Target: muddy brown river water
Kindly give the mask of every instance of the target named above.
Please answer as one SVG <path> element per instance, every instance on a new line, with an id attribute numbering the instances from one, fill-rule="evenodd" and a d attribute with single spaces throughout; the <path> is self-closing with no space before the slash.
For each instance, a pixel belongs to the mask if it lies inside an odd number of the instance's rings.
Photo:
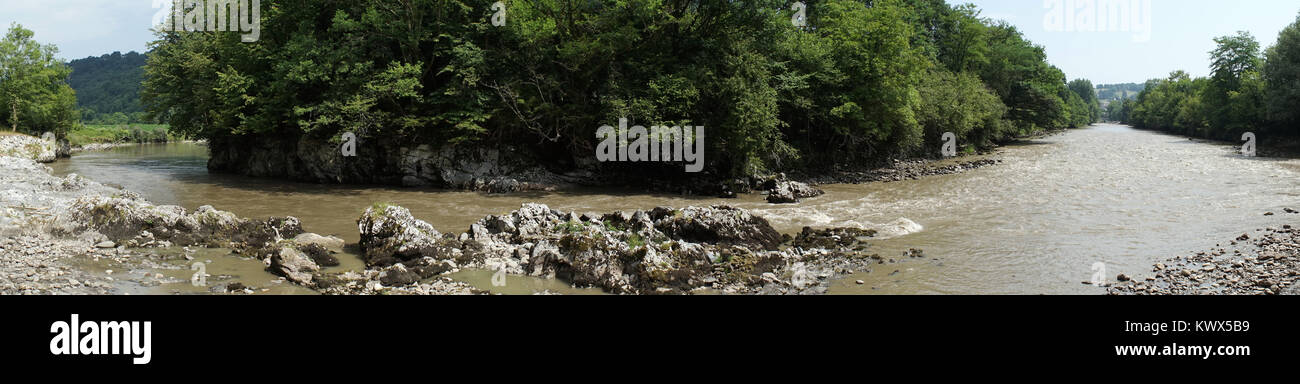
<path id="1" fill-rule="evenodd" d="M 1258 228 L 1299 223 L 1300 215 L 1283 214 L 1284 207 L 1300 208 L 1300 161 L 1242 157 L 1233 146 L 1203 142 L 1115 125 L 1097 125 L 1001 148 L 1002 163 L 962 173 L 901 182 L 822 186 L 827 195 L 795 205 L 768 205 L 758 193 L 730 199 L 637 193 L 599 189 L 503 195 L 391 187 L 322 185 L 208 173 L 206 147 L 193 144 L 144 145 L 80 154 L 52 165 L 58 175 L 76 173 L 100 182 L 121 185 L 159 204 L 176 204 L 191 210 L 206 204 L 247 217 L 297 216 L 308 231 L 339 236 L 351 243 L 359 241 L 355 222 L 364 209 L 377 201 L 402 205 L 443 232 L 462 232 L 485 215 L 509 212 L 525 202 L 539 202 L 564 211 L 603 212 L 670 206 L 728 204 L 756 211 L 784 233 L 795 233 L 803 227 L 858 226 L 880 230 L 872 252 L 900 260 L 908 248 L 921 248 L 927 257 L 894 264 L 884 264 L 833 283 L 832 294 L 1098 294 L 1102 289 L 1079 283 L 1092 278 L 1094 263 L 1104 263 L 1107 275 L 1148 276 L 1154 263 L 1176 255 L 1207 249 Z M 561 282 L 522 278 L 506 293 L 527 293 L 544 289 L 569 293 L 593 293 L 567 287 Z M 490 273 L 464 270 L 453 278 L 489 288 Z M 258 262 L 246 266 L 222 267 L 236 274 L 258 274 Z M 344 270 L 362 266 L 354 255 L 341 255 Z M 271 293 L 300 293 L 285 287 Z"/>

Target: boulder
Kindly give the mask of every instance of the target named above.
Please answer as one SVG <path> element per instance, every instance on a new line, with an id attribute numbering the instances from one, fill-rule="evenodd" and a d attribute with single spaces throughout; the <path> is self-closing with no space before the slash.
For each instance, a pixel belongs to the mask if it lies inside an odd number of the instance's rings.
<path id="1" fill-rule="evenodd" d="M 376 204 L 366 210 L 358 221 L 360 236 L 360 246 L 367 265 L 390 265 L 402 260 L 411 259 L 433 253 L 438 241 L 442 238 L 441 233 L 428 223 L 413 217 L 408 209 L 398 206 Z"/>
<path id="2" fill-rule="evenodd" d="M 310 245 L 314 244 L 329 249 L 340 249 L 344 247 L 345 241 L 340 238 L 332 236 L 323 236 L 313 233 L 302 233 L 293 238 L 294 242 L 301 245 Z"/>
<path id="3" fill-rule="evenodd" d="M 753 215 L 745 210 L 722 205 L 708 207 L 689 207 L 681 209 L 675 209 L 663 207 L 656 208 L 649 214 L 655 228 L 670 238 L 687 241 L 720 244 L 738 245 L 757 250 L 776 250 L 782 241 L 781 234 L 774 229 L 766 219 Z"/>
<path id="4" fill-rule="evenodd" d="M 377 279 L 385 286 L 393 287 L 409 285 L 418 281 L 421 277 L 414 272 L 409 271 L 403 264 L 399 263 L 388 267 L 381 271 Z"/>
<path id="5" fill-rule="evenodd" d="M 768 190 L 767 201 L 774 204 L 790 204 L 799 202 L 802 199 L 820 196 L 825 193 L 821 190 L 801 182 L 783 180 L 776 183 L 772 188 Z"/>
<path id="6" fill-rule="evenodd" d="M 312 285 L 313 275 L 320 270 L 319 266 L 309 258 L 306 254 L 291 247 L 281 247 L 279 251 L 271 257 L 270 271 L 278 275 L 283 276 L 290 281 L 305 285 Z"/>

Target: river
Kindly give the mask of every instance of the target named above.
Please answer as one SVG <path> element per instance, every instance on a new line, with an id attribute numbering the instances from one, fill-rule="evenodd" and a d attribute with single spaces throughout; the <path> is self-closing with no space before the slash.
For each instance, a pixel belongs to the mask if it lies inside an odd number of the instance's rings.
<path id="1" fill-rule="evenodd" d="M 791 234 L 803 227 L 856 226 L 878 229 L 881 234 L 870 251 L 899 260 L 910 247 L 924 250 L 925 258 L 883 265 L 834 282 L 831 294 L 1098 294 L 1103 289 L 1080 283 L 1092 279 L 1094 263 L 1103 263 L 1109 280 L 1121 272 L 1139 278 L 1150 275 L 1151 265 L 1168 257 L 1208 249 L 1259 228 L 1293 222 L 1283 208 L 1300 208 L 1300 160 L 1248 158 L 1235 153 L 1235 147 L 1112 125 L 1102 124 L 1003 147 L 996 156 L 1004 162 L 966 172 L 901 182 L 821 186 L 828 194 L 796 205 L 770 205 L 758 193 L 730 199 L 637 193 L 600 189 L 502 195 L 394 187 L 319 185 L 206 172 L 206 146 L 182 143 L 130 146 L 103 152 L 81 153 L 52 165 L 58 175 L 73 173 L 133 190 L 158 204 L 176 204 L 191 210 L 206 204 L 247 217 L 294 216 L 301 219 L 307 231 L 335 235 L 357 243 L 356 219 L 371 203 L 386 202 L 403 206 L 444 232 L 462 232 L 485 215 L 509 212 L 525 202 L 539 202 L 564 211 L 603 212 L 670 206 L 725 204 L 746 208 L 769 219 L 778 230 Z M 532 282 L 523 286 L 577 293 L 590 292 L 566 289 L 558 282 Z M 487 274 L 469 271 L 454 277 L 479 285 L 487 282 Z M 362 267 L 355 255 L 342 255 L 342 270 Z"/>

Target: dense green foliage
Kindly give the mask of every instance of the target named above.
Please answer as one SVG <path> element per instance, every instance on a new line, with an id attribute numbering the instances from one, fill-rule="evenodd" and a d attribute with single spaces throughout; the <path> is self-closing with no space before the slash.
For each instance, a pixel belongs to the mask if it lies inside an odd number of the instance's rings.
<path id="1" fill-rule="evenodd" d="M 53 132 L 61 136 L 78 121 L 75 93 L 66 83 L 70 69 L 55 57 L 58 51 L 55 46 L 42 44 L 33 40 L 34 33 L 14 23 L 0 42 L 0 121 L 7 123 L 11 131 L 21 131 L 37 135 L 47 132 Z"/>
<path id="2" fill-rule="evenodd" d="M 1297 21 L 1283 29 L 1280 33 L 1276 44 L 1267 50 L 1263 73 L 1265 85 L 1266 107 L 1266 117 L 1279 130 L 1293 135 L 1300 134 L 1300 16 Z"/>
<path id="3" fill-rule="evenodd" d="M 135 52 L 124 53 L 115 52 L 97 57 L 89 57 L 72 61 L 67 64 L 72 70 L 67 82 L 76 92 L 78 106 L 81 111 L 81 118 L 88 124 L 122 124 L 147 122 L 139 94 L 146 61 L 146 56 Z"/>
<path id="4" fill-rule="evenodd" d="M 954 132 L 967 151 L 1043 129 L 1083 126 L 1101 117 L 1091 83 L 1084 81 L 1068 86 L 1063 72 L 1047 63 L 1045 53 L 1009 24 L 981 19 L 973 6 L 950 6 L 941 0 L 829 0 L 808 2 L 806 26 L 793 21 L 792 1 L 620 0 L 579 1 L 543 0 L 509 2 L 505 26 L 492 26 L 491 0 L 281 0 L 262 2 L 262 37 L 257 43 L 241 43 L 235 33 L 160 33 L 147 60 L 142 97 L 148 111 L 180 133 L 203 138 L 292 137 L 311 135 L 336 139 L 346 131 L 363 138 L 385 136 L 421 143 L 512 143 L 571 160 L 594 154 L 597 128 L 627 117 L 632 125 L 703 125 L 707 130 L 708 169 L 715 174 L 736 175 L 834 163 L 869 163 L 896 157 L 937 155 L 942 132 Z"/>
<path id="5" fill-rule="evenodd" d="M 1238 140 L 1244 132 L 1269 133 L 1294 136 L 1300 135 L 1300 73 L 1300 16 L 1297 21 L 1283 30 L 1276 45 L 1261 54 L 1260 45 L 1249 33 L 1244 32 L 1215 39 L 1217 46 L 1210 54 L 1212 72 L 1208 78 L 1192 78 L 1183 71 L 1175 71 L 1167 78 L 1147 81 L 1146 89 L 1131 103 L 1123 103 L 1111 109 L 1110 118 L 1131 123 L 1138 127 L 1163 130 L 1186 135 L 1226 140 Z"/>

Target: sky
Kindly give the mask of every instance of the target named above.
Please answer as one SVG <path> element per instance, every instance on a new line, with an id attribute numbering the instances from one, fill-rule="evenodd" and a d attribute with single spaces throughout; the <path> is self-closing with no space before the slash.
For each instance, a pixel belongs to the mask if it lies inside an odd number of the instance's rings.
<path id="1" fill-rule="evenodd" d="M 149 41 L 154 39 L 150 30 L 153 16 L 157 11 L 153 6 L 154 0 L 0 0 L 0 26 L 7 30 L 11 23 L 16 22 L 35 33 L 34 39 L 40 43 L 54 43 L 60 50 L 59 57 L 68 60 L 101 55 L 118 51 L 125 53 L 130 51 L 145 52 Z"/>
<path id="2" fill-rule="evenodd" d="M 1087 78 L 1098 84 L 1137 82 L 1164 77 L 1174 70 L 1184 70 L 1195 76 L 1208 75 L 1208 52 L 1214 48 L 1213 38 L 1245 30 L 1251 32 L 1265 48 L 1274 43 L 1280 30 L 1295 21 L 1300 11 L 1300 0 L 1110 0 L 1128 7 L 1136 4 L 1139 9 L 1130 20 L 1128 33 L 1105 24 L 1097 31 L 1086 31 L 1085 0 L 949 0 L 950 3 L 972 2 L 982 9 L 984 17 L 1005 20 L 1015 25 L 1032 41 L 1045 47 L 1050 62 L 1059 67 L 1071 78 Z M 145 51 L 153 36 L 149 30 L 153 17 L 158 11 L 153 0 L 0 0 L 0 24 L 6 28 L 12 21 L 34 31 L 39 42 L 57 44 L 61 57 L 68 60 L 114 52 Z M 1066 23 L 1066 9 L 1069 2 L 1081 9 L 1070 18 L 1084 23 Z M 1094 5 L 1092 20 L 1099 13 Z M 1150 24 L 1146 23 L 1144 15 L 1150 15 Z M 1134 30 L 1149 31 L 1147 36 Z"/>
<path id="3" fill-rule="evenodd" d="M 1129 32 L 1111 29 L 1109 25 L 1097 31 L 1083 31 L 1082 24 L 1067 25 L 1053 20 L 1065 19 L 1066 4 L 1072 2 L 1080 9 L 1074 19 L 1086 21 L 1084 0 L 956 0 L 975 4 L 981 9 L 983 17 L 1005 20 L 1016 26 L 1028 39 L 1045 48 L 1049 61 L 1063 70 L 1070 79 L 1086 78 L 1097 84 L 1140 82 L 1154 78 L 1163 78 L 1175 70 L 1183 70 L 1194 76 L 1206 76 L 1209 72 L 1209 53 L 1215 46 L 1213 38 L 1247 30 L 1261 43 L 1261 51 L 1274 44 L 1281 29 L 1295 22 L 1300 14 L 1300 0 L 1244 0 L 1226 1 L 1188 0 L 1115 0 L 1127 8 L 1136 3 L 1142 10 L 1131 14 L 1146 14 L 1146 2 L 1150 3 L 1150 28 L 1134 28 L 1131 18 Z M 1133 31 L 1138 29 L 1150 31 L 1149 39 Z M 1145 17 L 1137 17 L 1139 27 L 1145 25 Z M 1094 5 L 1092 15 L 1099 14 Z"/>

